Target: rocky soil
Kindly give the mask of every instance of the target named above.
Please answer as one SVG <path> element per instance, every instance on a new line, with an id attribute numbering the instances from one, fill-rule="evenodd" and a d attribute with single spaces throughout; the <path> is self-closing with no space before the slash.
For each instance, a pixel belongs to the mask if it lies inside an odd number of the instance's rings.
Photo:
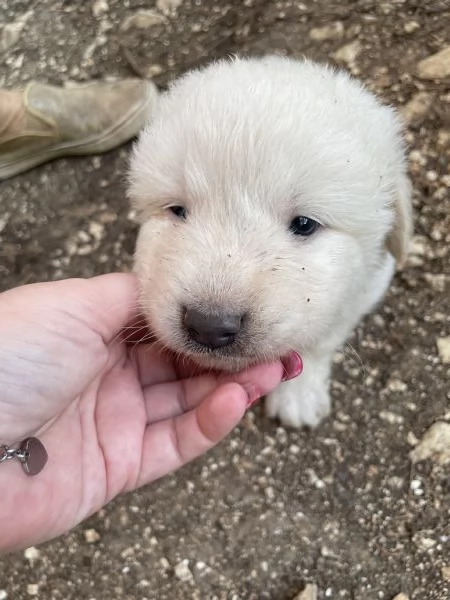
<path id="1" fill-rule="evenodd" d="M 448 600 L 450 596 L 450 252 L 450 4 L 448 0 L 352 0 L 260 0 L 171 0 L 143 1 L 3 0 L 0 10 L 0 86 L 17 87 L 34 78 L 61 85 L 71 80 L 129 76 L 152 77 L 161 88 L 183 71 L 219 56 L 278 52 L 297 57 L 304 55 L 343 66 L 361 79 L 384 100 L 399 107 L 407 122 L 410 173 L 413 178 L 416 234 L 409 263 L 397 277 L 383 306 L 366 320 L 336 360 L 333 383 L 334 413 L 317 431 L 289 431 L 265 419 L 261 406 L 248 414 L 241 426 L 214 452 L 154 486 L 119 499 L 64 538 L 0 561 L 0 600 L 23 600 L 33 597 L 49 600 L 289 600 L 293 599 L 406 600 Z M 124 197 L 124 176 L 128 146 L 101 157 L 58 160 L 0 185 L 0 285 L 2 289 L 29 282 L 128 269 L 137 227 Z"/>

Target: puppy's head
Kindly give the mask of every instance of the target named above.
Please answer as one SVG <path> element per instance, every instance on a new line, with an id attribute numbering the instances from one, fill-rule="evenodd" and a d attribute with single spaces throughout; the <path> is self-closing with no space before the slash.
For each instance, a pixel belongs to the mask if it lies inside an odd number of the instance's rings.
<path id="1" fill-rule="evenodd" d="M 399 128 L 395 115 L 345 75 L 311 63 L 272 57 L 264 60 L 238 60 L 218 63 L 182 78 L 162 97 L 157 115 L 140 137 L 132 158 L 129 193 L 142 221 L 136 252 L 136 270 L 142 283 L 142 304 L 152 329 L 164 345 L 204 366 L 231 370 L 284 355 L 292 350 L 307 351 L 326 338 L 341 320 L 351 320 L 384 255 L 390 236 L 396 253 L 402 254 L 407 234 L 397 216 L 396 199 L 406 184 Z"/>

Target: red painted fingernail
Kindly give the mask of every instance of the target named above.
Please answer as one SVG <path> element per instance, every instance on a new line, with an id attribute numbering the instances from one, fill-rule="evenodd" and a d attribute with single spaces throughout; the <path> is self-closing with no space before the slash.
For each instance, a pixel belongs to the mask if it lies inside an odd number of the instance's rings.
<path id="1" fill-rule="evenodd" d="M 248 384 L 244 384 L 243 386 L 247 393 L 248 397 L 246 408 L 247 410 L 253 406 L 260 399 L 261 395 L 260 391 L 257 385 L 256 385 L 252 383 Z"/>
<path id="2" fill-rule="evenodd" d="M 297 352 L 293 351 L 286 356 L 281 359 L 282 365 L 283 363 L 284 373 L 282 381 L 287 381 L 292 379 L 300 375 L 303 369 L 303 363 L 301 357 Z"/>

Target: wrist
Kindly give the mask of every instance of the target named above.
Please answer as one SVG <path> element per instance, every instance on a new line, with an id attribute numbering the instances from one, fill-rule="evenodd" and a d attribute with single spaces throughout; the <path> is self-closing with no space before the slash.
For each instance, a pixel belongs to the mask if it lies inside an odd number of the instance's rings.
<path id="1" fill-rule="evenodd" d="M 17 550 L 42 540 L 39 530 L 39 522 L 45 522 L 44 484 L 38 477 L 29 477 L 23 470 L 18 460 L 10 460 L 0 463 L 0 484 L 1 498 L 0 521 L 0 554 Z"/>

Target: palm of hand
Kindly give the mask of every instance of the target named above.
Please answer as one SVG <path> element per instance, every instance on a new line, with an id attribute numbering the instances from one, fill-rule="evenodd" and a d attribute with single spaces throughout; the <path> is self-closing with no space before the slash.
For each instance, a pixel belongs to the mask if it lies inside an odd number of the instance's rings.
<path id="1" fill-rule="evenodd" d="M 90 280 L 71 280 L 49 284 L 40 284 L 8 292 L 0 297 L 0 310 L 4 318 L 0 356 L 0 381 L 8 392 L 0 398 L 0 442 L 15 443 L 29 435 L 36 435 L 45 444 L 49 457 L 48 465 L 37 477 L 27 478 L 13 460 L 2 466 L 3 475 L 9 473 L 6 503 L 19 518 L 0 523 L 0 550 L 48 539 L 62 533 L 96 511 L 120 492 L 134 489 L 174 470 L 214 445 L 234 427 L 245 412 L 248 397 L 243 384 L 253 397 L 267 392 L 280 382 L 282 368 L 279 363 L 268 367 L 256 367 L 227 381 L 211 374 L 183 380 L 172 363 L 143 345 L 131 352 L 116 334 L 129 320 L 136 301 L 136 282 L 132 276 L 115 274 Z"/>

